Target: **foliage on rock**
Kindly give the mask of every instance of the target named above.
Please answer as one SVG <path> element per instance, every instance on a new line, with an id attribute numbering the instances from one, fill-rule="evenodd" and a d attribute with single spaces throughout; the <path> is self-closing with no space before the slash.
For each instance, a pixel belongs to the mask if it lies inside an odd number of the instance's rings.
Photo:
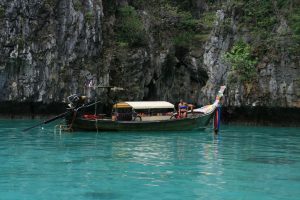
<path id="1" fill-rule="evenodd" d="M 146 41 L 143 23 L 134 7 L 130 6 L 123 6 L 118 9 L 118 19 L 119 21 L 116 28 L 117 36 L 117 40 L 120 44 L 125 45 L 127 44 L 133 47 L 141 46 L 145 45 L 145 39 Z"/>
<path id="2" fill-rule="evenodd" d="M 249 82 L 253 81 L 256 76 L 256 70 L 255 66 L 257 63 L 257 59 L 254 58 L 252 54 L 251 47 L 250 45 L 242 41 L 238 41 L 232 48 L 229 52 L 228 52 L 224 55 L 225 60 L 229 62 L 233 71 L 238 77 L 242 82 Z"/>
<path id="3" fill-rule="evenodd" d="M 0 19 L 4 18 L 5 16 L 5 8 L 4 7 L 0 5 Z"/>

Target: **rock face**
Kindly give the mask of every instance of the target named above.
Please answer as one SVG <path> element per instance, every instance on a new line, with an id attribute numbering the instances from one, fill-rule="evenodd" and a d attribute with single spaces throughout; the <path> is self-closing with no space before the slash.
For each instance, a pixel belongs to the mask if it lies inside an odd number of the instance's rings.
<path id="1" fill-rule="evenodd" d="M 168 17 L 165 11 L 151 11 L 151 0 L 148 4 L 138 5 L 136 1 L 118 0 L 114 1 L 102 0 L 0 0 L 0 101 L 53 103 L 66 101 L 66 97 L 74 93 L 84 94 L 92 98 L 96 93 L 104 100 L 167 100 L 175 103 L 182 99 L 197 104 L 212 102 L 220 85 L 224 84 L 228 86 L 225 104 L 229 106 L 261 106 L 300 107 L 300 100 L 299 57 L 291 56 L 286 49 L 285 43 L 278 43 L 279 53 L 276 60 L 267 55 L 262 57 L 257 64 L 258 79 L 253 84 L 233 83 L 227 81 L 230 70 L 230 65 L 224 61 L 223 56 L 239 38 L 243 38 L 247 41 L 252 41 L 246 32 L 238 32 L 238 13 L 228 5 L 225 9 L 220 4 L 220 9 L 215 12 L 216 16 L 209 34 L 205 41 L 188 48 L 184 48 L 175 44 L 169 38 L 168 29 L 178 22 L 178 18 Z M 121 24 L 117 6 L 135 5 L 138 15 L 143 25 L 144 41 L 143 45 L 137 46 L 124 45 L 117 40 L 116 27 Z M 196 17 L 201 18 L 203 13 L 210 9 L 208 2 L 201 0 L 193 0 L 192 5 L 192 11 Z M 125 87 L 125 92 L 110 93 L 108 98 L 105 89 L 95 89 L 88 86 L 100 84 Z M 290 30 L 286 21 L 283 16 L 274 33 L 281 34 Z M 195 31 L 202 32 L 201 27 Z"/>
<path id="2" fill-rule="evenodd" d="M 48 0 L 23 0 L 5 1 L 0 1 L 0 3 L 3 13 L 1 17 L 0 42 L 0 63 L 0 101 L 28 101 L 49 103 L 62 101 L 67 96 L 72 93 L 83 92 L 84 85 L 91 80 L 97 78 L 98 66 L 98 57 L 102 50 L 102 30 L 101 23 L 103 16 L 102 0 L 90 1 Z"/>
<path id="3" fill-rule="evenodd" d="M 227 30 L 223 27 L 226 27 L 225 14 L 224 10 L 220 10 L 216 12 L 217 18 L 216 23 L 210 38 L 205 45 L 204 62 L 205 68 L 209 75 L 209 79 L 206 85 L 202 90 L 204 94 L 203 97 L 204 99 L 213 97 L 219 84 L 226 84 L 228 87 L 226 92 L 227 94 L 227 105 L 232 106 L 256 106 L 279 107 L 300 107 L 300 98 L 299 94 L 300 83 L 299 76 L 300 72 L 299 61 L 299 56 L 290 55 L 287 50 L 287 43 L 292 41 L 287 40 L 284 42 L 277 42 L 277 47 L 279 51 L 275 57 L 267 54 L 259 56 L 263 57 L 259 62 L 257 68 L 257 80 L 251 84 L 243 84 L 239 82 L 235 84 L 229 83 L 227 79 L 230 68 L 222 57 L 226 51 L 228 51 L 233 43 L 239 38 L 246 37 L 246 40 L 251 40 L 247 34 L 243 35 L 236 30 L 237 23 L 234 18 L 236 13 L 227 13 L 227 19 L 230 18 L 230 30 Z M 287 32 L 288 27 L 285 20 L 282 19 L 276 31 L 280 33 L 282 31 Z"/>
<path id="4" fill-rule="evenodd" d="M 203 63 L 205 68 L 209 75 L 209 79 L 204 88 L 202 88 L 203 93 L 202 97 L 205 103 L 209 102 L 214 98 L 217 91 L 220 85 L 228 85 L 226 80 L 226 76 L 229 69 L 229 67 L 223 62 L 222 55 L 229 49 L 230 45 L 233 41 L 232 35 L 225 32 L 225 31 L 222 25 L 224 23 L 225 15 L 224 10 L 218 10 L 216 14 L 216 19 L 215 23 L 214 28 L 208 40 L 205 45 L 205 51 L 203 55 Z"/>
<path id="5" fill-rule="evenodd" d="M 200 89 L 204 84 L 207 78 L 205 72 L 197 62 L 197 59 L 188 53 L 179 59 L 175 57 L 175 47 L 167 43 L 164 50 L 158 49 L 159 44 L 153 35 L 152 26 L 146 11 L 140 14 L 144 21 L 149 43 L 141 48 L 119 48 L 114 45 L 114 36 L 109 34 L 114 32 L 115 20 L 114 14 L 103 16 L 102 0 L 93 1 L 67 0 L 58 1 L 54 0 L 35 1 L 18 0 L 14 1 L 1 1 L 1 7 L 4 11 L 1 21 L 1 50 L 0 101 L 28 101 L 49 103 L 65 101 L 67 96 L 74 93 L 86 94 L 93 97 L 95 90 L 87 87 L 89 83 L 94 84 L 123 86 L 127 91 L 123 94 L 112 94 L 113 98 L 134 100 L 151 99 L 163 99 L 178 102 L 180 97 L 197 103 Z M 117 1 L 116 5 L 126 5 L 127 1 Z M 102 90 L 96 90 L 98 94 L 106 96 L 106 92 Z M 104 33 L 102 26 L 106 28 Z M 103 47 L 105 41 L 107 46 Z"/>

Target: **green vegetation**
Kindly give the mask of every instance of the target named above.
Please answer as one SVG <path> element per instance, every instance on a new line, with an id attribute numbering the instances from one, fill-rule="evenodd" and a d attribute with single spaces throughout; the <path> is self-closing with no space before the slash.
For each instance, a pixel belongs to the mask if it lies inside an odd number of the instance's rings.
<path id="1" fill-rule="evenodd" d="M 87 23 L 92 23 L 94 19 L 94 15 L 92 11 L 89 11 L 85 13 L 85 19 Z"/>
<path id="2" fill-rule="evenodd" d="M 83 10 L 83 6 L 81 1 L 79 0 L 73 0 L 73 4 L 74 8 L 76 11 L 80 11 Z"/>
<path id="3" fill-rule="evenodd" d="M 165 13 L 167 20 L 169 20 L 173 23 L 173 27 L 170 27 L 169 32 L 171 28 L 172 29 L 173 41 L 175 46 L 181 47 L 188 48 L 192 45 L 199 28 L 200 24 L 200 21 L 192 16 L 191 12 L 187 11 L 181 10 L 179 8 L 167 3 L 167 4 L 164 5 L 163 9 Z"/>
<path id="4" fill-rule="evenodd" d="M 117 35 L 117 39 L 118 43 L 124 45 L 122 46 L 127 46 L 123 43 L 127 43 L 130 46 L 141 46 L 145 45 L 146 42 L 145 33 L 144 29 L 143 24 L 136 11 L 133 6 L 122 6 L 118 11 L 118 18 L 117 31 L 116 29 Z"/>
<path id="5" fill-rule="evenodd" d="M 22 37 L 18 37 L 17 40 L 18 48 L 20 49 L 24 49 L 25 47 L 25 39 Z"/>
<path id="6" fill-rule="evenodd" d="M 191 13 L 186 11 L 178 11 L 179 22 L 178 23 L 177 27 L 181 30 L 196 31 L 197 28 L 199 24 L 199 20 L 194 18 L 193 17 Z"/>
<path id="7" fill-rule="evenodd" d="M 145 5 L 145 0 L 136 0 L 132 1 L 132 6 L 136 8 L 137 9 L 142 9 Z"/>
<path id="8" fill-rule="evenodd" d="M 243 82 L 247 82 L 248 83 L 252 81 L 253 81 L 256 76 L 256 70 L 255 66 L 257 63 L 257 59 L 253 57 L 251 47 L 250 45 L 242 41 L 238 41 L 232 48 L 229 52 L 226 53 L 224 57 L 226 61 L 230 63 L 233 71 L 236 76 Z"/>
<path id="9" fill-rule="evenodd" d="M 237 13 L 238 19 L 238 27 L 241 32 L 247 30 L 249 37 L 250 35 L 253 51 L 259 56 L 264 56 L 267 52 L 270 53 L 272 52 L 272 57 L 276 57 L 278 49 L 277 50 L 276 44 L 277 40 L 272 33 L 278 24 L 277 13 L 275 12 L 273 0 L 249 1 L 247 0 L 233 0 L 229 6 Z"/>
<path id="10" fill-rule="evenodd" d="M 203 33 L 195 34 L 193 39 L 200 42 L 204 42 L 207 41 L 210 35 L 210 34 L 205 32 Z"/>
<path id="11" fill-rule="evenodd" d="M 294 36 L 300 37 L 300 8 L 296 8 L 295 10 L 294 8 L 294 12 L 290 14 L 290 21 L 289 19 L 293 33 L 294 34 L 296 35 Z"/>
<path id="12" fill-rule="evenodd" d="M 170 3 L 172 3 L 172 2 L 177 5 L 178 5 L 179 8 L 183 10 L 190 10 L 193 6 L 192 1 L 190 0 L 171 0 Z"/>
<path id="13" fill-rule="evenodd" d="M 243 1 L 245 2 L 243 5 L 239 4 L 242 8 L 243 12 L 243 15 L 241 19 L 241 24 L 247 27 L 251 28 L 252 33 L 258 36 L 262 39 L 265 39 L 269 37 L 270 33 L 273 29 L 277 22 L 276 14 L 272 0 L 263 0 L 259 1 Z"/>
<path id="14" fill-rule="evenodd" d="M 45 3 L 45 5 L 47 5 L 52 8 L 54 8 L 56 6 L 57 2 L 57 0 L 46 0 Z"/>
<path id="15" fill-rule="evenodd" d="M 199 25 L 201 25 L 201 30 L 196 32 L 195 37 L 194 35 L 194 40 L 198 42 L 202 43 L 207 41 L 210 35 L 212 29 L 213 29 L 216 18 L 216 11 L 212 10 L 206 12 L 204 12 L 198 21 L 199 21 Z"/>
<path id="16" fill-rule="evenodd" d="M 117 42 L 117 45 L 120 47 L 124 48 L 128 47 L 129 44 L 126 42 L 119 42 L 121 41 Z"/>
<path id="17" fill-rule="evenodd" d="M 188 32 L 184 32 L 174 37 L 174 43 L 176 46 L 183 47 L 188 47 L 193 44 L 192 43 L 195 37 L 194 33 Z"/>
<path id="18" fill-rule="evenodd" d="M 152 20 L 153 29 L 149 30 L 153 32 L 163 44 L 164 40 L 173 42 L 174 45 L 188 49 L 195 46 L 199 46 L 199 43 L 203 43 L 208 37 L 209 31 L 212 29 L 215 18 L 215 12 L 211 11 L 206 13 L 199 19 L 192 15 L 195 6 L 192 5 L 192 1 L 188 0 L 163 0 L 159 1 L 155 0 L 136 0 L 138 1 L 133 1 L 127 6 L 123 6 L 117 9 L 117 20 L 118 18 L 116 29 L 117 43 L 125 47 L 124 43 L 128 43 L 128 46 L 143 46 L 145 43 L 145 31 L 142 22 L 136 9 L 142 10 L 146 10 Z M 106 7 L 112 7 L 114 6 L 107 3 Z"/>
<path id="19" fill-rule="evenodd" d="M 116 1 L 104 0 L 106 1 L 102 1 L 104 16 L 108 16 L 115 15 L 116 11 L 117 11 L 117 7 L 116 3 L 117 3 Z"/>
<path id="20" fill-rule="evenodd" d="M 294 9 L 293 12 L 290 13 L 288 17 L 290 28 L 291 26 L 292 32 L 292 38 L 294 42 L 294 44 L 290 49 L 292 52 L 299 56 L 300 52 L 300 8 L 298 7 Z"/>
<path id="21" fill-rule="evenodd" d="M 5 8 L 0 5 L 0 19 L 4 18 L 5 16 Z"/>
<path id="22" fill-rule="evenodd" d="M 111 8 L 111 13 L 117 15 L 117 20 L 115 32 L 118 45 L 122 47 L 133 46 L 144 46 L 146 42 L 144 26 L 137 9 L 146 11 L 145 19 L 150 20 L 150 31 L 161 44 L 165 44 L 171 41 L 177 47 L 182 47 L 186 49 L 201 47 L 203 43 L 207 40 L 216 20 L 216 10 L 222 8 L 225 13 L 225 20 L 218 26 L 223 26 L 223 33 L 226 34 L 232 30 L 232 19 L 237 27 L 237 33 L 244 35 L 247 41 L 251 41 L 251 55 L 255 55 L 257 59 L 261 59 L 264 55 L 272 59 L 279 60 L 279 56 L 283 49 L 300 49 L 300 6 L 297 0 L 263 0 L 257 1 L 239 0 L 235 0 L 224 2 L 212 0 L 204 1 L 208 6 L 200 16 L 195 10 L 197 6 L 194 1 L 188 0 L 163 0 L 159 1 L 155 0 L 137 0 L 135 1 L 130 1 L 128 6 L 122 6 L 118 8 L 118 5 L 112 1 L 105 1 L 106 7 Z M 285 29 L 284 24 L 280 26 L 286 19 L 289 27 Z"/>
<path id="23" fill-rule="evenodd" d="M 299 0 L 263 0 L 257 1 L 239 0 L 235 0 L 231 2 L 231 6 L 238 12 L 240 30 L 245 29 L 249 31 L 253 39 L 252 43 L 255 50 L 258 54 L 262 55 L 268 52 L 272 58 L 276 58 L 280 52 L 279 46 L 288 49 L 290 53 L 297 56 L 300 52 L 300 4 Z M 279 25 L 285 21 L 286 20 L 288 24 L 288 28 L 282 32 L 276 32 Z"/>
<path id="24" fill-rule="evenodd" d="M 205 28 L 209 28 L 209 29 L 213 28 L 214 21 L 216 20 L 216 13 L 213 11 L 208 12 L 204 13 L 202 17 L 201 22 Z"/>

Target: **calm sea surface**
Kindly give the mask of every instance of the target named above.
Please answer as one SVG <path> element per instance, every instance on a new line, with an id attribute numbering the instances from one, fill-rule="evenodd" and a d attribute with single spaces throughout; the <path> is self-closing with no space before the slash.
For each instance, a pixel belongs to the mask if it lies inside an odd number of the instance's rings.
<path id="1" fill-rule="evenodd" d="M 210 129 L 204 131 L 163 133 L 165 132 L 141 133 L 136 132 L 114 133 L 105 132 L 101 133 L 82 132 L 55 134 L 53 130 L 54 124 L 37 128 L 25 133 L 20 131 L 24 128 L 34 125 L 36 121 L 0 120 L 0 199 L 43 199 L 47 200 L 60 199 L 136 199 L 140 200 L 155 199 L 206 199 L 250 200 L 257 199 L 270 200 L 279 199 L 300 200 L 300 128 L 280 128 L 260 127 L 222 126 L 221 134 L 215 138 Z"/>

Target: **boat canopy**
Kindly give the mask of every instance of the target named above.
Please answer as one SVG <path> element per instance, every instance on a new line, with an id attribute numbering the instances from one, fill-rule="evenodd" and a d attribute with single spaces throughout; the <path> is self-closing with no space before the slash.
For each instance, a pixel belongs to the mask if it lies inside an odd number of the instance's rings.
<path id="1" fill-rule="evenodd" d="M 168 102 L 164 101 L 130 101 L 126 102 L 121 102 L 114 105 L 113 108 L 125 108 L 142 109 L 153 109 L 170 108 L 174 109 L 174 105 Z"/>

